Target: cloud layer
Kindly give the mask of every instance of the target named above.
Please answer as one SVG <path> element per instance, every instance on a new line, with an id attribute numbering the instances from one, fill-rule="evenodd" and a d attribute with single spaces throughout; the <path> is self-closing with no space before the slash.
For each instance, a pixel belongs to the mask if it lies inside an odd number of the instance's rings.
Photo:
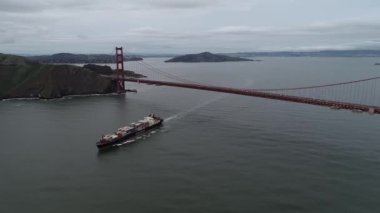
<path id="1" fill-rule="evenodd" d="M 135 52 L 170 53 L 178 53 L 197 52 L 206 50 L 219 52 L 234 51 L 291 50 L 324 49 L 352 49 L 363 48 L 376 49 L 380 48 L 380 15 L 378 11 L 380 4 L 370 0 L 355 1 L 323 0 L 317 2 L 309 0 L 254 0 L 250 1 L 240 0 L 230 1 L 224 0 L 82 0 L 1 0 L 0 5 L 0 52 L 23 53 L 35 54 L 61 52 L 106 52 L 111 51 L 115 45 L 123 45 Z"/>

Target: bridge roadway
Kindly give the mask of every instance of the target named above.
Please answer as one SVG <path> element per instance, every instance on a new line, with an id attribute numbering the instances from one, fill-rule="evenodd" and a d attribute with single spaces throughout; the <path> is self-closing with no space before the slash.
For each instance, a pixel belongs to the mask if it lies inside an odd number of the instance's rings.
<path id="1" fill-rule="evenodd" d="M 200 84 L 171 82 L 165 81 L 161 81 L 142 79 L 128 78 L 124 78 L 125 81 L 130 82 L 149 84 L 160 85 L 193 89 L 227 93 L 248 96 L 270 99 L 277 100 L 299 103 L 321 106 L 334 108 L 335 109 L 342 109 L 351 110 L 359 112 L 367 112 L 371 114 L 380 114 L 380 107 L 376 106 L 372 106 L 345 102 L 341 102 L 329 100 L 317 99 L 304 97 L 283 95 L 279 94 L 272 93 L 260 91 L 243 89 L 205 85 Z"/>

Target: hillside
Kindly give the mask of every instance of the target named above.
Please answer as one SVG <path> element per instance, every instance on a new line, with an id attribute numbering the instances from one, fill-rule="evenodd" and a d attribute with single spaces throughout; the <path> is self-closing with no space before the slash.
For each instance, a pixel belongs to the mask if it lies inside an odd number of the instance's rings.
<path id="1" fill-rule="evenodd" d="M 252 61 L 251 59 L 247 59 L 238 57 L 234 57 L 223 55 L 217 54 L 213 54 L 209 52 L 202 52 L 204 53 L 196 54 L 191 54 L 175 57 L 169 60 L 165 61 L 166 62 L 185 62 L 189 63 L 200 62 L 226 62 L 245 61 Z"/>
<path id="2" fill-rule="evenodd" d="M 83 67 L 90 70 L 102 75 L 115 75 L 115 70 L 112 70 L 110 66 L 103 65 L 87 64 L 83 66 Z M 129 77 L 138 78 L 142 78 L 146 77 L 146 76 L 136 73 L 132 71 L 127 70 L 123 72 L 125 73 L 125 75 Z"/>
<path id="3" fill-rule="evenodd" d="M 35 61 L 42 63 L 115 63 L 115 56 L 113 55 L 101 54 L 81 54 L 61 53 L 57 53 L 59 54 L 48 55 L 34 56 L 28 57 L 30 60 Z M 140 57 L 130 57 L 124 56 L 124 61 L 139 61 L 144 59 Z"/>
<path id="4" fill-rule="evenodd" d="M 23 57 L 12 55 L 0 54 L 0 99 L 9 98 L 41 98 L 45 99 L 58 98 L 68 95 L 101 94 L 116 92 L 116 86 L 115 82 L 106 76 L 97 73 L 88 69 L 71 65 L 57 65 L 41 64 L 37 62 L 34 62 Z"/>

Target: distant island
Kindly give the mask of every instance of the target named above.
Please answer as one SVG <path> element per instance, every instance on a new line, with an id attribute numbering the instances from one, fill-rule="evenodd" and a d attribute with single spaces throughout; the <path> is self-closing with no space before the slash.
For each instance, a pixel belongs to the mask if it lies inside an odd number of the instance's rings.
<path id="1" fill-rule="evenodd" d="M 376 63 L 373 65 L 377 66 L 380 66 L 380 63 Z"/>
<path id="2" fill-rule="evenodd" d="M 77 95 L 100 94 L 114 93 L 116 90 L 116 82 L 108 77 L 114 73 L 111 68 L 107 66 L 89 65 L 82 67 L 71 65 L 60 65 L 42 64 L 38 62 L 30 60 L 24 57 L 14 55 L 0 54 L 0 99 L 21 98 L 36 98 L 47 99 L 60 98 L 69 95 Z M 145 77 L 130 71 L 126 71 L 126 76 L 131 77 Z"/>
<path id="3" fill-rule="evenodd" d="M 30 60 L 35 61 L 42 63 L 115 63 L 115 56 L 113 55 L 101 54 L 79 54 L 63 53 L 59 53 L 57 54 L 50 55 L 32 56 L 28 57 Z M 124 56 L 124 61 L 139 61 L 143 60 L 143 58 L 135 56 Z"/>
<path id="4" fill-rule="evenodd" d="M 167 62 L 184 62 L 188 63 L 203 62 L 228 62 L 247 61 L 252 61 L 254 60 L 242 58 L 223 55 L 217 54 L 213 54 L 209 52 L 202 52 L 204 53 L 196 54 L 191 54 L 180 56 L 175 57 L 169 60 L 164 61 Z"/>

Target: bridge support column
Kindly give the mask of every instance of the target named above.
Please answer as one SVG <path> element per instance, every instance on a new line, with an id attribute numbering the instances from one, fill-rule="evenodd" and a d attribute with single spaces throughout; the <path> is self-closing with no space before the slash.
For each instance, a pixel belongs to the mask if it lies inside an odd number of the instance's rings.
<path id="1" fill-rule="evenodd" d="M 123 51 L 122 47 L 116 47 L 116 75 L 117 91 L 119 94 L 123 94 L 127 91 L 125 89 L 124 72 L 124 62 Z"/>

